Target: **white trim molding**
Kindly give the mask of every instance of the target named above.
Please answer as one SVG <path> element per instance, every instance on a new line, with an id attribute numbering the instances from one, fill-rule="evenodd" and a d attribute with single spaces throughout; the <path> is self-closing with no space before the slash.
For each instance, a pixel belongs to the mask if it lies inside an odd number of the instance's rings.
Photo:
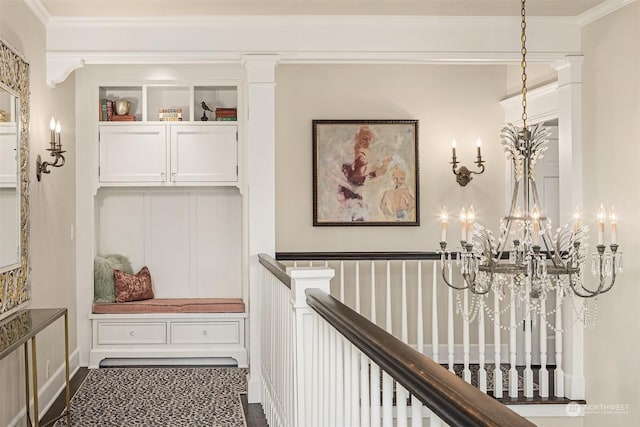
<path id="1" fill-rule="evenodd" d="M 520 32 L 520 20 L 513 17 L 351 16 L 226 16 L 222 17 L 130 18 L 69 18 L 51 17 L 47 27 L 47 78 L 50 85 L 64 80 L 70 71 L 85 64 L 199 63 L 242 62 L 246 55 L 277 55 L 282 63 L 510 63 L 521 60 L 520 45 L 513 42 L 513 35 Z M 528 58 L 530 62 L 552 63 L 570 54 L 579 54 L 581 50 L 580 28 L 575 17 L 530 17 L 528 26 L 531 54 Z"/>
<path id="2" fill-rule="evenodd" d="M 636 0 L 607 0 L 577 16 L 578 22 L 581 27 L 585 26 L 600 19 L 612 13 L 625 6 L 634 2 Z"/>

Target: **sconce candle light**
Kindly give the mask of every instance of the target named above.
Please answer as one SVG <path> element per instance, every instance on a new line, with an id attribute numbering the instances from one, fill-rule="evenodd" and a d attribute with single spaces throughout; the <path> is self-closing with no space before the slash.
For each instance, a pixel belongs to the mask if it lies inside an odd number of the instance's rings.
<path id="1" fill-rule="evenodd" d="M 476 143 L 477 151 L 476 161 L 474 163 L 478 166 L 479 170 L 477 171 L 473 171 L 469 170 L 466 166 L 457 167 L 458 163 L 456 152 L 456 146 L 457 144 L 455 139 L 452 140 L 452 170 L 456 178 L 456 182 L 462 186 L 466 186 L 472 178 L 471 174 L 482 174 L 485 169 L 484 162 L 481 155 L 481 141 L 479 137 Z"/>
<path id="2" fill-rule="evenodd" d="M 50 156 L 56 159 L 52 162 L 42 161 L 40 155 L 37 156 L 36 163 L 36 177 L 39 182 L 41 179 L 41 175 L 50 173 L 49 167 L 62 167 L 65 163 L 65 159 L 63 155 L 64 151 L 62 149 L 60 134 L 61 132 L 61 125 L 59 121 L 57 123 L 52 116 L 50 123 L 51 136 L 50 147 L 46 150 L 50 152 Z"/>

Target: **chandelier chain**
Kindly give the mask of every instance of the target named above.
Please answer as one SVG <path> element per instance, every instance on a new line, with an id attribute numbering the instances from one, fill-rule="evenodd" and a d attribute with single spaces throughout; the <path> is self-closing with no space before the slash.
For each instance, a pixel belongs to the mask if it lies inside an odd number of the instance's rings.
<path id="1" fill-rule="evenodd" d="M 522 59 L 521 63 L 522 73 L 522 105 L 523 109 L 522 113 L 523 127 L 525 130 L 527 127 L 526 121 L 527 119 L 527 115 L 526 111 L 527 103 L 527 88 L 526 81 L 527 83 L 526 64 L 526 55 L 527 51 L 526 46 L 526 13 L 525 6 L 526 0 L 521 0 L 521 27 L 522 31 L 521 40 L 522 45 L 521 48 Z"/>

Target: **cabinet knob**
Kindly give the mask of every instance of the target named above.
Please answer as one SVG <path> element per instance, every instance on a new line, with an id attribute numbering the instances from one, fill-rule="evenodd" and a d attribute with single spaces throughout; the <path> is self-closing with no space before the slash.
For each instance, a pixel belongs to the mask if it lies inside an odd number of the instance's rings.
<path id="1" fill-rule="evenodd" d="M 160 174 L 163 179 L 166 177 L 166 173 L 164 172 L 163 172 Z"/>
<path id="2" fill-rule="evenodd" d="M 129 332 L 130 336 L 134 336 L 134 331 L 132 330 Z"/>
<path id="3" fill-rule="evenodd" d="M 171 175 L 173 176 L 171 177 L 176 177 L 177 175 L 176 171 L 175 173 L 174 171 Z"/>
<path id="4" fill-rule="evenodd" d="M 206 336 L 207 334 L 207 330 L 203 330 L 202 333 L 203 336 Z"/>

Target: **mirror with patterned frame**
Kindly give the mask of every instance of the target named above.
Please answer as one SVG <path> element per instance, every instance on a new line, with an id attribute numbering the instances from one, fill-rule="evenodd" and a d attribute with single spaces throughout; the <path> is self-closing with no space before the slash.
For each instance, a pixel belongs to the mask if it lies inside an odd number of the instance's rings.
<path id="1" fill-rule="evenodd" d="M 30 299 L 29 228 L 29 194 L 28 163 L 29 141 L 28 135 L 29 117 L 29 65 L 19 53 L 4 41 L 0 39 L 0 317 Z"/>

